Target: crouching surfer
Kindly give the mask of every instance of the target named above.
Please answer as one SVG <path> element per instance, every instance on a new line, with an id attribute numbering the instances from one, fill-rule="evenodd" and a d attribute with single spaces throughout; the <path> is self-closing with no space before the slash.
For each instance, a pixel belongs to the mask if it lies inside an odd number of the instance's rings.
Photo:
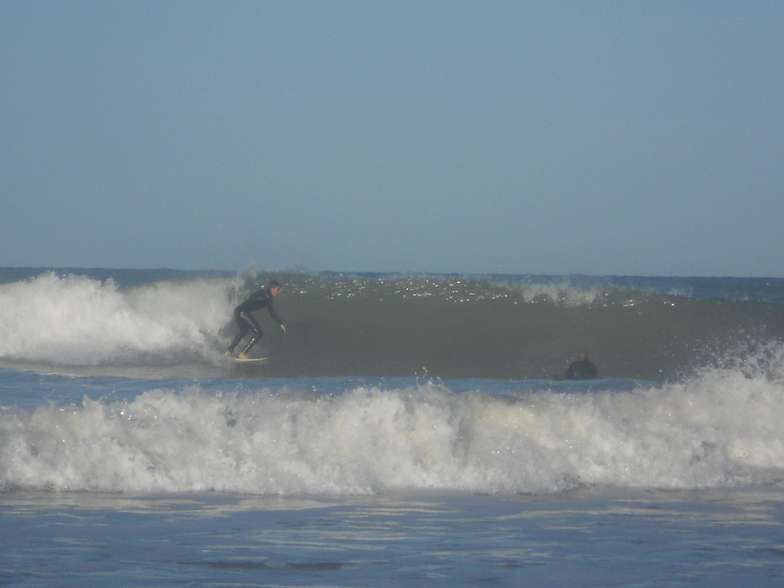
<path id="1" fill-rule="evenodd" d="M 286 327 L 273 308 L 273 299 L 278 296 L 281 290 L 281 284 L 276 281 L 271 281 L 266 289 L 260 290 L 253 293 L 243 302 L 234 309 L 234 316 L 240 330 L 229 346 L 224 355 L 231 356 L 235 348 L 250 330 L 253 333 L 250 340 L 238 356 L 239 359 L 248 359 L 248 353 L 264 334 L 258 323 L 250 313 L 266 308 L 272 318 L 281 326 L 282 330 L 286 333 Z"/>

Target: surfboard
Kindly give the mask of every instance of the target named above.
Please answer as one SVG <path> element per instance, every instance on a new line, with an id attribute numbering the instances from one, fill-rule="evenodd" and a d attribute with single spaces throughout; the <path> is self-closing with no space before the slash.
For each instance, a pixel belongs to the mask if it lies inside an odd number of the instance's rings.
<path id="1" fill-rule="evenodd" d="M 239 363 L 265 363 L 269 360 L 268 359 L 267 357 L 263 357 L 259 358 L 249 358 L 245 359 L 239 358 L 235 358 L 234 360 Z"/>

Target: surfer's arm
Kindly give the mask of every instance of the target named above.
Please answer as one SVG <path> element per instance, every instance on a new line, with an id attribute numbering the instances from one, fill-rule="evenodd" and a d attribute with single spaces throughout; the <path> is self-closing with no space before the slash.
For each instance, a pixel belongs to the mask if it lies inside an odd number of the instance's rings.
<path id="1" fill-rule="evenodd" d="M 283 327 L 284 332 L 285 332 L 285 328 L 282 320 L 277 314 L 274 310 L 271 304 L 269 304 L 267 308 L 270 316 L 274 320 Z"/>

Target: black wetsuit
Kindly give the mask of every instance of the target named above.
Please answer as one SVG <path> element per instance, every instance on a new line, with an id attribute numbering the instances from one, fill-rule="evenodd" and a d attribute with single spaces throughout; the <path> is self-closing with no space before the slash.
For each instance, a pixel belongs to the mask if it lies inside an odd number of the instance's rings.
<path id="1" fill-rule="evenodd" d="M 256 291 L 252 294 L 243 302 L 234 309 L 234 317 L 238 324 L 240 331 L 233 340 L 228 348 L 229 353 L 233 353 L 235 347 L 248 332 L 252 331 L 253 335 L 243 351 L 243 353 L 247 353 L 258 341 L 262 336 L 262 331 L 258 323 L 250 313 L 266 307 L 271 317 L 279 324 L 284 324 L 273 308 L 273 298 L 268 287 L 268 289 Z"/>
<path id="2" fill-rule="evenodd" d="M 583 380 L 596 379 L 598 376 L 598 372 L 596 366 L 591 361 L 587 360 L 574 361 L 568 368 L 565 375 L 565 379 L 570 380 Z"/>

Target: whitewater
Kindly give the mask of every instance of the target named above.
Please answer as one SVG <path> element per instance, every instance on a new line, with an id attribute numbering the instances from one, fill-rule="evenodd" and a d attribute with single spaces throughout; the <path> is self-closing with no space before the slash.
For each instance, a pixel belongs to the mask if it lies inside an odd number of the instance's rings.
<path id="1" fill-rule="evenodd" d="M 350 385 L 340 392 L 312 392 L 322 381 L 271 384 L 262 380 L 245 381 L 240 392 L 232 382 L 213 382 L 210 387 L 182 382 L 173 389 L 135 383 L 139 396 L 120 400 L 98 396 L 90 378 L 78 380 L 86 395 L 75 404 L 61 405 L 50 402 L 29 411 L 4 407 L 0 422 L 3 447 L 0 456 L 0 481 L 6 489 L 39 489 L 103 492 L 189 492 L 210 491 L 270 495 L 325 494 L 377 494 L 390 491 L 429 490 L 493 493 L 550 493 L 583 486 L 651 488 L 731 487 L 780 482 L 784 476 L 784 390 L 780 381 L 713 372 L 687 384 L 619 388 L 619 382 L 596 381 L 590 389 L 562 386 L 560 391 L 540 382 L 537 389 L 520 389 L 512 383 L 487 382 L 470 391 L 455 393 L 447 383 L 426 382 L 397 387 Z"/>
<path id="2" fill-rule="evenodd" d="M 784 568 L 784 425 L 784 280 L 767 279 L 325 274 L 281 274 L 139 270 L 7 269 L 0 273 L 0 582 L 9 586 L 104 585 L 109 577 L 118 585 L 240 585 L 379 586 L 499 584 L 542 586 L 677 585 L 766 586 L 780 582 Z M 235 332 L 232 307 L 272 278 L 285 283 L 275 307 L 290 329 L 286 336 L 263 312 L 257 314 L 266 334 L 255 353 L 270 358 L 263 366 L 240 365 L 221 354 Z M 599 380 L 563 381 L 567 364 L 584 351 L 599 365 Z"/>

